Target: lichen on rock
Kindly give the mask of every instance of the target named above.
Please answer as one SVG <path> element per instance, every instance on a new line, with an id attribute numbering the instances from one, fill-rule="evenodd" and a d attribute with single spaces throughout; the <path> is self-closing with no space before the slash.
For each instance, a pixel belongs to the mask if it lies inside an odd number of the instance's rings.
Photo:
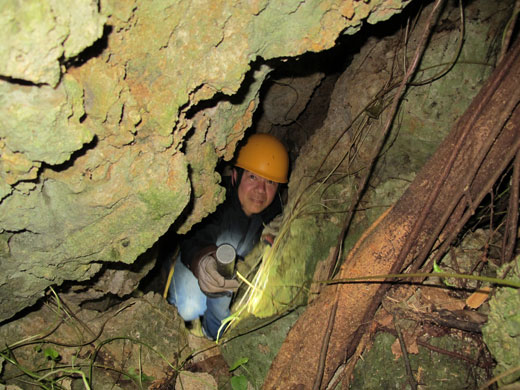
<path id="1" fill-rule="evenodd" d="M 73 79 L 67 78 L 56 88 L 45 86 L 38 88 L 27 86 L 16 86 L 4 81 L 0 82 L 0 114 L 2 118 L 0 125 L 0 137 L 4 139 L 5 147 L 13 153 L 21 153 L 36 164 L 41 162 L 51 165 L 58 165 L 68 160 L 72 153 L 82 148 L 84 144 L 90 142 L 94 135 L 90 130 L 80 124 L 80 119 L 83 114 L 83 103 L 81 87 Z M 22 127 L 26 131 L 19 131 Z"/>

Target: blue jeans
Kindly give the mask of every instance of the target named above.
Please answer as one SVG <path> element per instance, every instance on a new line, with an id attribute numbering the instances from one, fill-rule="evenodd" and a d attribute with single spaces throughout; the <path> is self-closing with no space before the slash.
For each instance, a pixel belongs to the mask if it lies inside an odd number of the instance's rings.
<path id="1" fill-rule="evenodd" d="M 209 297 L 204 294 L 199 288 L 198 281 L 191 271 L 184 265 L 178 256 L 175 262 L 173 279 L 169 287 L 168 296 L 167 300 L 171 304 L 176 306 L 181 317 L 186 321 L 192 321 L 202 316 L 202 325 L 206 335 L 215 341 L 223 319 L 230 315 L 230 310 L 231 296 Z"/>

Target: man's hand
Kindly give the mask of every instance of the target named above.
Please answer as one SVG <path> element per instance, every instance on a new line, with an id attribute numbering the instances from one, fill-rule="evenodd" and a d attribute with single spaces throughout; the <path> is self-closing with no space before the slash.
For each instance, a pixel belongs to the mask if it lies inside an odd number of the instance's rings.
<path id="1" fill-rule="evenodd" d="M 210 253 L 201 259 L 198 264 L 198 283 L 202 291 L 206 294 L 217 294 L 229 292 L 236 292 L 239 286 L 239 282 L 233 279 L 225 279 L 217 270 L 217 261 Z"/>
<path id="2" fill-rule="evenodd" d="M 274 240 L 278 234 L 283 218 L 283 216 L 284 215 L 280 214 L 272 220 L 267 226 L 265 226 L 261 234 L 261 236 L 262 240 L 270 245 L 273 245 L 274 241 Z"/>

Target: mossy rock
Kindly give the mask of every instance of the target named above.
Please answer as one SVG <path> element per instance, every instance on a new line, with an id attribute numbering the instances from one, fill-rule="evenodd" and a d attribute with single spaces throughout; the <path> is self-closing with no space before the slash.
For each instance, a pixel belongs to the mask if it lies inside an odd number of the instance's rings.
<path id="1" fill-rule="evenodd" d="M 447 355 L 432 351 L 423 347 L 419 347 L 419 354 L 409 354 L 410 365 L 415 379 L 422 389 L 434 390 L 479 388 L 485 381 L 485 370 L 474 367 L 470 367 L 466 361 L 457 359 Z M 380 333 L 375 337 L 373 347 L 364 353 L 362 358 L 358 362 L 354 371 L 354 379 L 349 388 L 358 390 L 383 389 L 411 389 L 403 357 L 396 358 L 391 350 L 392 344 L 396 341 L 396 337 L 388 333 Z M 438 349 L 455 352 L 467 349 L 467 341 L 447 335 L 442 337 L 432 338 L 427 342 Z M 473 348 L 474 354 L 478 353 L 478 348 Z"/>
<path id="2" fill-rule="evenodd" d="M 244 375 L 253 386 L 255 388 L 260 388 L 267 374 L 273 360 L 277 354 L 290 329 L 299 316 L 303 312 L 303 308 L 300 308 L 280 317 L 274 317 L 267 319 L 261 319 L 251 316 L 241 321 L 238 327 L 230 332 L 230 336 L 239 335 L 239 336 L 223 344 L 221 348 L 221 352 L 227 363 L 231 366 L 240 359 L 248 358 L 243 367 L 236 369 L 236 375 Z"/>
<path id="3" fill-rule="evenodd" d="M 516 368 L 516 372 L 503 378 L 499 381 L 499 385 L 505 385 L 513 383 L 520 383 L 520 371 L 518 370 L 520 359 L 520 314 L 519 310 L 520 304 L 520 295 L 518 289 L 504 287 L 498 289 L 490 301 L 490 310 L 487 323 L 482 330 L 484 340 L 490 351 L 497 362 L 497 366 L 494 370 L 494 374 L 498 376 L 509 370 Z M 511 269 L 511 274 L 506 278 L 519 282 L 520 256 L 516 258 Z M 510 267 L 512 264 L 506 264 L 505 267 Z M 499 275 L 504 274 L 499 271 Z"/>

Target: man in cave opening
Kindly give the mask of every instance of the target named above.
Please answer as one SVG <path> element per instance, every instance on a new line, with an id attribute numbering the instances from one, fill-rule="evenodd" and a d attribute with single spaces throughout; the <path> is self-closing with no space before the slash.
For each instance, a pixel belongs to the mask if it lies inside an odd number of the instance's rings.
<path id="1" fill-rule="evenodd" d="M 228 244 L 233 247 L 239 262 L 247 255 L 261 238 L 263 227 L 282 211 L 282 203 L 279 195 L 280 184 L 287 183 L 289 159 L 286 147 L 275 137 L 268 134 L 253 134 L 248 139 L 245 145 L 240 149 L 230 178 L 226 180 L 226 199 L 213 214 L 194 227 L 181 242 L 179 255 L 175 261 L 175 269 L 172 282 L 168 290 L 168 302 L 176 306 L 180 315 L 186 322 L 197 321 L 202 317 L 202 329 L 205 336 L 211 339 L 216 340 L 223 320 L 230 315 L 230 306 L 233 294 L 238 289 L 239 283 L 232 277 L 223 276 L 217 268 L 216 251 L 223 244 Z"/>

